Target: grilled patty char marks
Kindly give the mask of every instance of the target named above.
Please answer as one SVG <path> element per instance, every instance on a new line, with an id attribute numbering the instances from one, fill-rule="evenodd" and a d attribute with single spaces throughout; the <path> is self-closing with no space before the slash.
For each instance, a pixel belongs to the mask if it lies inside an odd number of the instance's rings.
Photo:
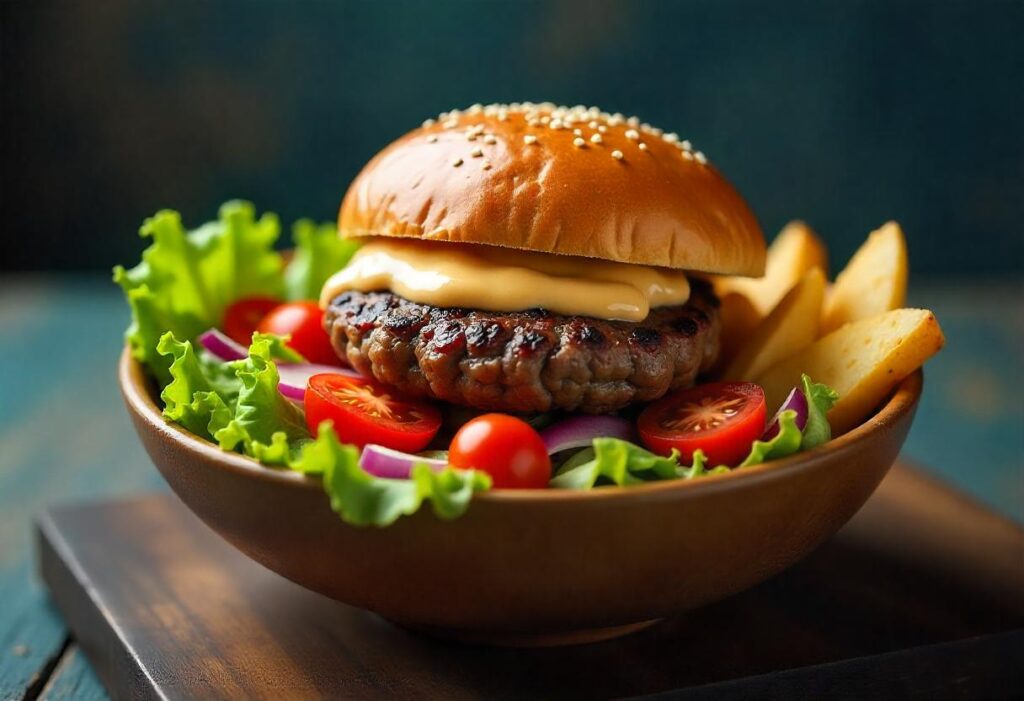
<path id="1" fill-rule="evenodd" d="M 412 396 L 425 396 L 481 409 L 514 412 L 535 412 L 555 409 L 602 413 L 658 398 L 670 390 L 692 386 L 699 372 L 709 369 L 717 357 L 719 344 L 718 300 L 705 282 L 693 279 L 691 298 L 685 305 L 657 308 L 642 322 L 607 321 L 587 317 L 554 315 L 542 310 L 506 313 L 432 307 L 412 302 L 389 292 L 346 292 L 336 297 L 326 310 L 325 325 L 336 352 L 359 371 Z"/>

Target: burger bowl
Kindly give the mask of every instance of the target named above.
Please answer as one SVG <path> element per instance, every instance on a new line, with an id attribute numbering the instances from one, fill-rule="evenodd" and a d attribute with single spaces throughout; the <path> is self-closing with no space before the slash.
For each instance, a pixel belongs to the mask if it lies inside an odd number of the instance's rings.
<path id="1" fill-rule="evenodd" d="M 225 451 L 162 418 L 156 387 L 126 349 L 119 363 L 119 380 L 126 406 L 146 450 L 175 493 L 205 523 L 248 557 L 302 586 L 349 605 L 371 610 L 402 626 L 462 641 L 510 645 L 566 644 L 610 638 L 745 590 L 796 563 L 837 531 L 864 504 L 894 461 L 909 429 L 923 387 L 920 370 L 903 380 L 870 418 L 851 431 L 819 447 L 785 459 L 693 480 L 666 481 L 631 487 L 603 487 L 590 490 L 495 490 L 476 494 L 466 513 L 455 521 L 441 521 L 427 508 L 386 528 L 354 527 L 332 511 L 318 478 L 264 466 L 241 455 Z"/>

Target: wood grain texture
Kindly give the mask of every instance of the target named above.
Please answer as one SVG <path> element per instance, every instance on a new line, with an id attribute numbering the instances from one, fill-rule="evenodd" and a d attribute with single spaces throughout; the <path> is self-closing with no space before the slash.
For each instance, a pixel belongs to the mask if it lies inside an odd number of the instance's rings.
<path id="1" fill-rule="evenodd" d="M 39 697 L 39 701 L 101 701 L 107 698 L 106 693 L 77 644 L 71 644 L 65 652 Z"/>
<path id="2" fill-rule="evenodd" d="M 33 586 L 27 565 L 10 569 L 0 577 L 0 699 L 21 699 L 27 691 L 40 689 L 59 659 L 67 638 L 67 631 L 63 621 L 49 603 L 45 592 Z"/>
<path id="3" fill-rule="evenodd" d="M 800 565 L 746 593 L 619 640 L 587 646 L 533 650 L 482 648 L 439 642 L 401 630 L 371 614 L 327 600 L 257 566 L 211 533 L 177 502 L 164 496 L 54 510 L 41 522 L 42 570 L 56 601 L 105 684 L 120 696 L 187 698 L 315 698 L 408 696 L 457 698 L 608 697 L 678 690 L 823 665 L 812 674 L 820 688 L 842 688 L 845 679 L 873 674 L 873 665 L 850 660 L 984 636 L 986 655 L 1013 655 L 1017 638 L 990 638 L 1024 625 L 1024 587 L 1008 590 L 982 580 L 1010 576 L 1010 586 L 1024 581 L 1020 568 L 978 570 L 978 561 L 997 561 L 1024 546 L 1024 532 L 1006 521 L 985 522 L 985 512 L 969 502 L 931 512 L 913 508 L 914 503 L 947 504 L 940 485 L 898 466 L 871 504 L 843 532 Z M 972 674 L 971 687 L 1000 691 L 1009 673 L 994 674 L 983 664 L 944 665 L 942 653 L 913 667 L 891 663 L 877 668 L 894 690 L 928 677 L 930 689 L 954 689 L 961 675 Z M 964 544 L 940 524 L 953 519 L 963 524 L 978 518 Z M 915 549 L 918 536 L 922 547 L 933 537 L 928 558 L 908 561 L 899 548 Z M 1024 683 L 1018 671 L 1008 682 Z"/>

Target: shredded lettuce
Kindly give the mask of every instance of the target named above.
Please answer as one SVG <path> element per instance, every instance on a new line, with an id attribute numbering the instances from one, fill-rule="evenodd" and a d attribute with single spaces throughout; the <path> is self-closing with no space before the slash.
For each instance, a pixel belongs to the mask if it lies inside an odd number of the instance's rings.
<path id="1" fill-rule="evenodd" d="M 359 246 L 355 240 L 340 238 L 336 227 L 333 223 L 316 224 L 307 218 L 294 223 L 293 230 L 294 255 L 285 272 L 284 280 L 288 297 L 292 299 L 317 299 L 323 286 L 327 279 L 346 265 Z"/>

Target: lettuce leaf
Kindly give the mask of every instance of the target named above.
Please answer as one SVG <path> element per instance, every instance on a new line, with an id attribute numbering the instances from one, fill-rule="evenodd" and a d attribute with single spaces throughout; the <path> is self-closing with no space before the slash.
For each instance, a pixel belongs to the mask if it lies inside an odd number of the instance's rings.
<path id="1" fill-rule="evenodd" d="M 801 379 L 801 385 L 808 404 L 808 420 L 803 431 L 801 449 L 805 450 L 813 448 L 826 442 L 831 439 L 831 428 L 826 416 L 840 396 L 835 390 L 823 384 L 813 383 L 807 374 L 802 374 Z"/>
<path id="2" fill-rule="evenodd" d="M 134 357 L 145 365 L 163 385 L 171 381 L 169 369 L 173 354 L 160 353 L 157 346 L 165 333 L 172 332 L 177 339 L 191 340 L 208 328 L 219 325 L 226 307 L 236 299 L 251 295 L 282 297 L 284 261 L 272 247 L 280 234 L 277 216 L 268 213 L 256 219 L 253 204 L 242 201 L 232 201 L 221 206 L 218 221 L 206 223 L 194 231 L 185 230 L 178 212 L 164 209 L 145 221 L 139 235 L 153 240 L 143 253 L 141 262 L 131 270 L 118 266 L 114 269 L 114 281 L 122 287 L 132 311 L 132 321 L 126 333 L 126 340 Z"/>
<path id="3" fill-rule="evenodd" d="M 359 465 L 359 452 L 356 447 L 340 443 L 330 421 L 319 426 L 317 439 L 304 446 L 299 457 L 289 465 L 294 469 L 307 474 L 322 474 L 325 492 L 330 496 L 332 509 L 350 524 L 360 526 L 372 525 L 380 527 L 389 525 L 403 515 L 409 515 L 417 511 L 426 500 L 430 501 L 434 512 L 439 518 L 450 520 L 464 514 L 474 491 L 490 489 L 491 481 L 487 474 L 472 470 L 465 471 L 448 468 L 436 473 L 424 464 L 414 466 L 410 480 L 377 478 L 364 471 Z"/>
<path id="4" fill-rule="evenodd" d="M 355 240 L 339 238 L 336 225 L 332 223 L 316 224 L 310 220 L 304 219 L 296 222 L 293 227 L 294 255 L 285 272 L 284 278 L 287 294 L 290 299 L 318 299 L 322 288 L 327 279 L 346 265 L 359 246 Z"/>
<path id="5" fill-rule="evenodd" d="M 279 375 L 274 360 L 294 361 L 299 357 L 284 345 L 280 337 L 255 333 L 247 359 L 221 364 L 198 355 L 190 341 L 178 341 L 170 331 L 161 337 L 157 350 L 170 359 L 168 367 L 171 380 L 160 394 L 164 404 L 164 417 L 215 443 L 225 450 L 240 452 L 266 465 L 284 466 L 303 473 L 321 475 L 333 509 L 349 524 L 387 526 L 401 516 L 414 513 L 428 500 L 439 518 L 453 519 L 466 511 L 473 492 L 488 489 L 492 483 L 485 473 L 448 468 L 436 474 L 425 465 L 415 466 L 410 480 L 381 479 L 365 472 L 359 465 L 359 450 L 341 443 L 331 425 L 325 423 L 315 441 L 309 434 L 302 411 L 278 392 Z"/>
<path id="6" fill-rule="evenodd" d="M 229 364 L 241 385 L 234 409 L 234 417 L 213 435 L 223 450 L 234 450 L 240 445 L 244 453 L 266 464 L 285 464 L 289 458 L 291 442 L 310 438 L 303 412 L 278 391 L 279 376 L 274 359 L 295 361 L 299 356 L 285 346 L 279 337 L 256 333 L 253 338 L 248 357 Z"/>
<path id="7" fill-rule="evenodd" d="M 594 438 L 592 448 L 585 448 L 565 462 L 559 472 L 549 483 L 550 488 L 591 489 L 600 482 L 628 486 L 651 481 L 673 479 L 691 479 L 706 475 L 728 472 L 734 469 L 724 465 L 708 468 L 703 451 L 695 450 L 691 467 L 680 466 L 678 450 L 667 457 L 657 455 L 627 441 L 613 438 Z M 737 469 L 788 456 L 801 450 L 802 434 L 796 423 L 796 412 L 786 411 L 779 416 L 780 432 L 769 441 L 754 441 L 748 455 Z"/>

